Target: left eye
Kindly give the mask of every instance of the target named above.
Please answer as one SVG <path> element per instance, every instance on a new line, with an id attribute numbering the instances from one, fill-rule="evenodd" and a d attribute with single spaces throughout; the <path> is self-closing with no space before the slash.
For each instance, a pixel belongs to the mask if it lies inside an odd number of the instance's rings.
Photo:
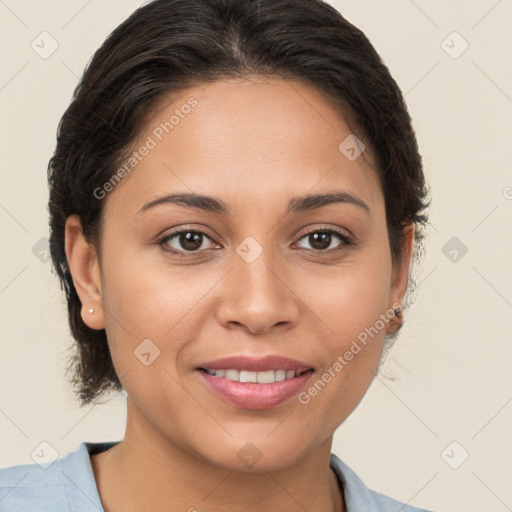
<path id="1" fill-rule="evenodd" d="M 304 235 L 301 239 L 305 239 L 313 246 L 310 250 L 322 252 L 328 252 L 343 249 L 345 246 L 352 245 L 351 240 L 345 235 L 337 230 L 329 229 L 324 229 L 311 232 Z M 333 235 L 343 242 L 334 248 L 329 247 L 333 239 Z"/>

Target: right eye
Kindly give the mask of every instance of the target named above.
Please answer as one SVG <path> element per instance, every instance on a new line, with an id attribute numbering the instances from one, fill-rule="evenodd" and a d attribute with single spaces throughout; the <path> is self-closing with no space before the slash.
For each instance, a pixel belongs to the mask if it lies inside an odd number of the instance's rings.
<path id="1" fill-rule="evenodd" d="M 188 254 L 195 255 L 212 249 L 210 248 L 204 248 L 204 241 L 209 240 L 213 242 L 211 238 L 202 231 L 195 229 L 184 229 L 182 228 L 166 235 L 158 241 L 158 244 L 165 250 L 169 252 L 178 253 L 185 256 Z"/>

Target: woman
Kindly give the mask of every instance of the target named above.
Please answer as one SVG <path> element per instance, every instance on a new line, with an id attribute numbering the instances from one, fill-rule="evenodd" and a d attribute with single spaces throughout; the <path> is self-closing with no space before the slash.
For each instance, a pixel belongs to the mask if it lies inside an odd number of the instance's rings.
<path id="1" fill-rule="evenodd" d="M 402 323 L 411 265 L 423 237 L 427 191 L 415 137 L 400 90 L 366 37 L 329 5 L 317 0 L 156 0 L 139 9 L 110 35 L 89 64 L 60 123 L 56 150 L 49 164 L 51 251 L 53 262 L 67 296 L 70 326 L 79 349 L 70 374 L 82 406 L 113 390 L 127 393 L 127 426 L 123 441 L 107 443 L 82 443 L 78 449 L 48 466 L 15 466 L 0 470 L 0 505 L 9 510 L 202 511 L 260 510 L 359 511 L 420 511 L 369 489 L 331 450 L 334 431 L 359 404 Z"/>

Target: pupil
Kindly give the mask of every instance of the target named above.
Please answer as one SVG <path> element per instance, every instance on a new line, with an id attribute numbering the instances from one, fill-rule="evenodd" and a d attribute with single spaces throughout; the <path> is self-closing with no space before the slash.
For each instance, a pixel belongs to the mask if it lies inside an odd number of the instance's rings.
<path id="1" fill-rule="evenodd" d="M 180 235 L 180 242 L 183 248 L 187 250 L 195 250 L 200 248 L 202 242 L 200 233 L 187 232 Z"/>
<path id="2" fill-rule="evenodd" d="M 330 244 L 331 240 L 331 233 L 314 233 L 310 235 L 310 243 L 313 248 L 319 250 L 328 248 Z"/>

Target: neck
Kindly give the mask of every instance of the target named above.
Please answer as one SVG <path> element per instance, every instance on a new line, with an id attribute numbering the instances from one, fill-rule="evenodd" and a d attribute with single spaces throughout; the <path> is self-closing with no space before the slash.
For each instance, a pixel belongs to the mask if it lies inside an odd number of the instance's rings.
<path id="1" fill-rule="evenodd" d="M 227 512 L 243 510 L 278 510 L 282 512 L 294 512 L 301 509 L 313 512 L 345 512 L 343 500 L 337 479 L 329 464 L 332 442 L 332 436 L 324 441 L 318 449 L 285 468 L 281 467 L 258 471 L 253 469 L 236 471 L 216 465 L 199 454 L 191 452 L 184 443 L 180 445 L 162 437 L 143 419 L 142 415 L 130 414 L 131 400 L 128 400 L 128 421 L 124 439 L 108 451 L 92 456 L 91 461 L 102 503 L 106 512 L 150 510 L 154 512 L 177 510 L 192 512 Z"/>

